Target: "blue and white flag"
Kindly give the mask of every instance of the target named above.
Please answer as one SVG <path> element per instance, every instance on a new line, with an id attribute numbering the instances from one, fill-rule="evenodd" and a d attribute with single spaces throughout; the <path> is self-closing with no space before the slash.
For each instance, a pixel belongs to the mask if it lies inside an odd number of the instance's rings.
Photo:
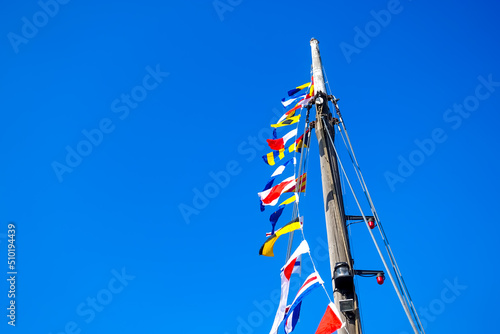
<path id="1" fill-rule="evenodd" d="M 317 272 L 315 272 L 308 276 L 298 292 L 288 311 L 285 316 L 285 331 L 287 334 L 293 331 L 294 328 L 299 316 L 301 303 L 304 297 L 308 295 L 310 292 L 324 283 Z M 292 318 L 289 317 L 292 316 Z"/>

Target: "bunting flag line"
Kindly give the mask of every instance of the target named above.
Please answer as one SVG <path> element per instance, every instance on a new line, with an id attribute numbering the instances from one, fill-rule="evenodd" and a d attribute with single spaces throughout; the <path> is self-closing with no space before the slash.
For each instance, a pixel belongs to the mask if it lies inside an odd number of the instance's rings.
<path id="1" fill-rule="evenodd" d="M 301 116 L 300 114 L 297 116 L 289 117 L 280 122 L 275 124 L 271 124 L 271 127 L 275 128 L 280 127 L 291 125 L 296 123 L 299 122 Z"/>
<path id="2" fill-rule="evenodd" d="M 297 293 L 297 294 L 288 311 L 285 316 L 285 323 L 287 323 L 287 320 L 297 307 L 301 307 L 300 306 L 304 297 L 308 295 L 310 292 L 324 283 L 317 272 L 315 272 L 308 276 L 303 284 Z M 293 319 L 289 326 L 284 327 L 287 334 L 293 330 L 292 323 L 293 325 Z M 298 309 L 296 315 L 297 318 L 299 315 L 300 309 Z"/>
<path id="3" fill-rule="evenodd" d="M 283 192 L 285 192 L 289 193 L 294 192 L 305 192 L 306 186 L 307 173 L 303 173 L 301 177 L 296 179 L 296 185 L 298 184 L 300 188 L 300 191 L 297 191 L 296 189 L 297 187 L 295 186 Z"/>
<path id="4" fill-rule="evenodd" d="M 284 149 L 277 151 L 273 151 L 263 156 L 262 157 L 265 163 L 272 166 L 275 165 L 276 158 L 278 160 L 279 160 L 283 159 L 285 155 L 284 154 Z"/>
<path id="5" fill-rule="evenodd" d="M 303 240 L 300 245 L 299 245 L 286 263 L 281 269 L 280 275 L 281 281 L 281 294 L 277 312 L 271 329 L 270 334 L 276 334 L 278 330 L 279 326 L 283 320 L 286 313 L 286 302 L 288 298 L 289 287 L 291 274 L 292 274 L 296 263 L 298 258 L 303 254 L 310 251 L 307 241 Z"/>
<path id="6" fill-rule="evenodd" d="M 297 129 L 294 129 L 281 138 L 275 139 L 267 139 L 267 143 L 272 150 L 280 151 L 278 150 L 284 149 L 286 142 L 297 135 Z"/>
<path id="7" fill-rule="evenodd" d="M 269 205 L 273 206 L 277 204 L 280 196 L 284 192 L 290 189 L 296 185 L 296 181 L 295 176 L 291 176 L 283 181 L 277 185 L 267 190 L 258 193 L 263 205 Z"/>
<path id="8" fill-rule="evenodd" d="M 272 236 L 267 239 L 261 247 L 259 251 L 259 255 L 267 256 L 272 258 L 274 256 L 273 249 L 275 243 L 280 236 L 293 231 L 300 229 L 302 226 L 302 217 L 293 220 L 285 225 L 281 228 L 276 231 Z"/>
<path id="9" fill-rule="evenodd" d="M 334 303 L 330 302 L 325 312 L 315 333 L 316 334 L 331 334 L 337 330 L 344 327 L 346 325 L 341 321 L 340 313 L 337 309 Z"/>
<path id="10" fill-rule="evenodd" d="M 292 96 L 299 92 L 303 89 L 309 87 L 311 84 L 311 82 L 309 82 L 302 85 L 295 87 L 295 88 L 288 91 L 288 96 Z"/>
<path id="11" fill-rule="evenodd" d="M 307 105 L 309 102 L 314 96 L 314 86 L 313 77 L 311 83 L 311 84 L 308 92 L 304 98 L 298 101 L 297 105 L 299 105 L 303 107 Z"/>

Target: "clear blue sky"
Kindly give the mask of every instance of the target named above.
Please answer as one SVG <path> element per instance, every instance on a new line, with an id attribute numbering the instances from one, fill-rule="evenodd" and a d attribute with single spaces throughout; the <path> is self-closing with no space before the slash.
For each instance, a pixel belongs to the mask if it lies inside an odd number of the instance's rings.
<path id="1" fill-rule="evenodd" d="M 269 333 L 276 309 L 268 310 L 273 290 L 279 289 L 279 271 L 285 260 L 286 236 L 276 242 L 274 259 L 257 256 L 269 227 L 269 210 L 259 212 L 257 195 L 274 169 L 264 164 L 260 156 L 268 152 L 259 138 L 253 147 L 249 138 L 265 134 L 272 119 L 283 110 L 279 102 L 288 89 L 308 81 L 311 61 L 309 39 L 318 38 L 329 84 L 338 99 L 362 170 L 417 309 L 424 309 L 427 333 L 495 332 L 494 314 L 499 296 L 497 226 L 500 100 L 499 5 L 493 1 L 359 1 L 354 3 L 319 1 L 115 1 L 39 1 L 4 3 L 0 16 L 0 156 L 0 276 L 0 332 L 5 333 L 195 333 L 246 334 Z M 411 330 L 391 285 L 378 286 L 373 278 L 357 280 L 365 332 L 402 334 Z M 331 291 L 328 261 L 324 258 L 325 228 L 316 137 L 313 133 L 307 195 L 301 203 L 305 232 L 326 287 Z M 7 324 L 7 223 L 13 221 L 17 227 L 16 329 Z M 354 256 L 358 269 L 383 269 L 365 227 L 356 224 L 352 230 Z M 305 299 L 296 333 L 313 333 L 329 301 L 319 289 Z M 206 202 L 198 198 L 222 171 L 231 176 L 212 189 Z M 347 192 L 345 205 L 349 214 L 359 214 Z M 399 166 L 411 158 L 418 163 L 412 170 Z M 179 209 L 184 205 L 197 210 L 187 217 Z M 289 207 L 279 223 L 284 224 L 292 216 Z"/>

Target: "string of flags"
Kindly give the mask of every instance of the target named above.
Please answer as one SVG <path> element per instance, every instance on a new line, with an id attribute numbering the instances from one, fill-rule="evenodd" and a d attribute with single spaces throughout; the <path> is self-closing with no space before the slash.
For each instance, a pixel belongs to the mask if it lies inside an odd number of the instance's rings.
<path id="1" fill-rule="evenodd" d="M 295 168 L 297 164 L 296 153 L 300 153 L 304 159 L 304 166 L 307 156 L 302 149 L 309 147 L 310 132 L 308 126 L 302 135 L 297 138 L 298 132 L 298 126 L 301 116 L 300 111 L 307 105 L 314 95 L 314 83 L 312 77 L 310 82 L 300 85 L 288 91 L 288 97 L 282 99 L 281 103 L 285 109 L 295 104 L 292 108 L 286 111 L 275 124 L 270 124 L 273 129 L 273 138 L 267 140 L 269 147 L 272 151 L 262 157 L 266 164 L 273 166 L 279 161 L 285 158 L 285 153 L 295 153 L 292 157 L 277 167 L 265 185 L 262 191 L 258 193 L 261 212 L 268 206 L 276 206 L 285 193 L 293 193 L 293 195 L 280 203 L 277 210 L 270 214 L 271 232 L 266 233 L 267 238 L 259 250 L 259 254 L 268 257 L 274 257 L 274 245 L 281 236 L 296 231 L 300 230 L 303 240 L 288 259 L 280 271 L 281 287 L 280 300 L 270 334 L 276 334 L 280 325 L 283 323 L 285 333 L 290 334 L 298 324 L 303 299 L 318 287 L 322 286 L 329 300 L 327 308 L 316 330 L 316 334 L 330 334 L 345 326 L 339 312 L 327 293 L 322 280 L 314 265 L 309 246 L 304 236 L 303 227 L 303 217 L 298 217 L 298 207 L 300 194 L 306 191 L 307 172 L 302 173 L 298 178 L 295 173 Z M 301 273 L 302 255 L 306 254 L 311 258 L 314 270 L 304 281 L 291 304 L 287 305 L 291 275 L 295 273 Z M 275 228 L 287 205 L 295 203 L 294 212 L 296 217 L 280 228 Z M 280 138 L 277 134 L 277 129 L 296 124 L 296 129 L 287 132 Z M 287 167 L 294 165 L 294 173 L 275 184 L 276 179 L 288 171 Z M 295 139 L 291 145 L 286 146 L 291 139 Z"/>

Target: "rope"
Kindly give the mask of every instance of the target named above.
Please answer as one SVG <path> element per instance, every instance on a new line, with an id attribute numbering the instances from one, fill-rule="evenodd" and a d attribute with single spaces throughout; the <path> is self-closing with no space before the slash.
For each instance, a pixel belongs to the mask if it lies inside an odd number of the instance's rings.
<path id="1" fill-rule="evenodd" d="M 402 293 L 414 316 L 417 321 L 420 330 L 425 334 L 421 321 L 417 313 L 405 282 L 389 243 L 389 241 L 386 235 L 370 195 L 357 160 L 346 128 L 334 96 L 333 104 L 338 115 L 342 129 L 337 124 L 338 129 L 351 160 L 360 185 L 368 201 L 371 210 L 377 224 L 376 224 L 383 241 L 398 282 L 398 288 Z M 331 93 L 331 89 L 326 75 L 326 71 L 324 71 L 327 81 L 328 89 Z M 343 128 L 345 135 L 342 132 Z"/>
<path id="2" fill-rule="evenodd" d="M 302 164 L 305 154 L 304 154 L 306 150 L 302 149 L 301 151 L 299 165 L 298 170 L 298 174 L 297 172 L 299 182 L 295 186 L 296 193 L 294 193 L 296 197 L 296 202 L 294 203 L 292 215 L 292 220 L 299 216 L 299 210 L 300 196 L 300 192 L 302 184 L 302 180 L 301 176 L 302 172 Z M 294 231 L 289 233 L 289 236 L 286 259 L 287 262 L 290 257 L 293 243 Z M 305 132 L 308 127 L 307 121 L 304 125 L 304 135 L 305 137 Z M 296 158 L 297 152 L 297 148 L 295 145 L 294 154 L 294 158 Z M 300 114 L 302 118 L 302 110 L 305 108 L 301 108 Z M 298 166 L 294 166 L 294 174 L 297 167 Z M 297 124 L 297 131 L 299 124 Z"/>
<path id="3" fill-rule="evenodd" d="M 396 275 L 399 290 L 403 295 L 406 301 L 411 306 L 410 308 L 419 326 L 420 330 L 425 333 L 419 317 L 413 304 L 410 294 L 403 277 L 391 248 L 389 241 L 386 235 L 381 222 L 379 218 L 363 177 L 358 163 L 355 156 L 344 122 L 342 120 L 341 124 L 346 136 L 342 133 L 342 129 L 337 125 L 345 146 L 349 155 L 359 182 L 362 189 L 369 203 L 371 211 L 377 223 L 377 229 L 378 229 L 389 257 L 393 269 Z"/>
<path id="4" fill-rule="evenodd" d="M 336 149 L 333 143 L 333 140 L 329 132 L 327 132 L 331 143 L 336 155 L 338 161 L 341 167 L 342 171 L 345 176 L 350 189 L 353 196 L 364 220 L 368 230 L 370 234 L 381 259 L 390 279 L 403 307 L 413 329 L 416 334 L 418 334 L 418 331 L 411 315 L 408 308 L 407 302 L 403 298 L 394 280 L 392 273 L 389 269 L 384 257 L 372 232 L 370 228 L 366 217 L 363 211 L 356 195 L 349 179 L 346 173 Z M 326 122 L 323 117 L 322 120 L 326 128 Z"/>

